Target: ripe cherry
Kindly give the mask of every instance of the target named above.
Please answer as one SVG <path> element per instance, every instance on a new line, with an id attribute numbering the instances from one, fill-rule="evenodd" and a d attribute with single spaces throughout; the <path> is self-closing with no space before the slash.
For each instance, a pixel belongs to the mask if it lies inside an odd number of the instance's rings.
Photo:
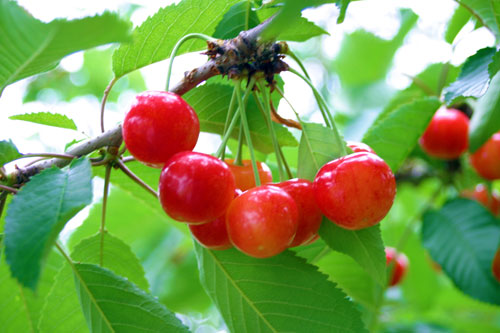
<path id="1" fill-rule="evenodd" d="M 361 152 L 345 156 L 329 162 L 318 171 L 313 185 L 316 201 L 323 214 L 334 223 L 346 229 L 356 230 L 372 226 L 376 224 L 385 217 L 392 205 L 396 192 L 396 184 L 394 175 L 389 167 L 381 158 L 374 154 L 365 152 Z"/>
<path id="2" fill-rule="evenodd" d="M 485 207 L 495 216 L 499 215 L 500 211 L 500 198 L 495 192 L 490 195 L 488 190 L 484 184 L 478 184 L 474 190 L 465 190 L 461 192 L 461 196 L 467 198 L 475 200 L 482 204 Z"/>
<path id="3" fill-rule="evenodd" d="M 322 221 L 322 214 L 315 200 L 312 181 L 303 179 L 292 179 L 284 182 L 273 184 L 273 186 L 276 186 L 284 190 L 294 199 L 298 209 L 299 217 L 297 231 L 293 241 L 290 246 L 291 247 L 302 245 L 307 243 L 316 236 Z"/>
<path id="4" fill-rule="evenodd" d="M 122 131 L 125 144 L 130 153 L 138 160 L 146 164 L 156 167 L 162 167 L 172 155 L 181 151 L 192 150 L 196 144 L 200 130 L 198 117 L 193 109 L 177 94 L 163 91 L 148 91 L 137 95 L 135 100 L 125 117 Z"/>
<path id="5" fill-rule="evenodd" d="M 250 160 L 243 160 L 241 165 L 235 165 L 233 159 L 225 159 L 225 161 L 233 173 L 235 177 L 236 187 L 244 191 L 245 191 L 256 186 L 255 181 L 252 164 Z M 261 184 L 272 183 L 272 175 L 269 167 L 265 163 L 257 161 L 257 167 L 260 178 Z"/>
<path id="6" fill-rule="evenodd" d="M 500 282 L 500 247 L 499 247 L 496 252 L 496 253 L 492 262 L 492 271 L 493 275 L 498 282 Z"/>
<path id="7" fill-rule="evenodd" d="M 456 109 L 449 109 L 441 108 L 436 112 L 424 133 L 420 139 L 419 142 L 423 150 L 430 156 L 442 159 L 456 159 L 466 151 L 468 147 L 468 136 L 469 120 L 465 114 Z"/>
<path id="8" fill-rule="evenodd" d="M 167 214 L 175 220 L 198 224 L 214 220 L 223 214 L 233 199 L 235 190 L 234 177 L 227 165 L 219 159 L 206 154 L 194 152 L 180 152 L 173 156 L 165 165 L 161 173 L 159 185 L 159 197 L 163 208 Z"/>
<path id="9" fill-rule="evenodd" d="M 386 265 L 391 268 L 390 278 L 389 282 L 389 286 L 393 286 L 399 283 L 404 276 L 407 270 L 408 266 L 408 259 L 406 255 L 402 253 L 397 253 L 395 249 L 391 247 L 385 247 L 386 259 Z"/>
<path id="10" fill-rule="evenodd" d="M 298 222 L 298 211 L 297 206 L 293 198 L 283 190 L 277 187 L 269 185 L 263 185 L 248 190 L 233 200 L 226 213 L 226 222 L 229 236 L 234 246 L 244 253 L 253 257 L 262 258 L 270 257 L 278 254 L 288 248 L 292 241 L 297 230 Z"/>
<path id="11" fill-rule="evenodd" d="M 371 153 L 376 154 L 374 150 L 371 147 L 364 143 L 360 142 L 351 141 L 347 141 L 346 144 L 354 153 L 359 152 L 367 152 Z"/>
<path id="12" fill-rule="evenodd" d="M 226 222 L 226 215 L 224 211 L 224 214 L 216 219 L 212 221 L 205 223 L 196 225 L 192 224 L 189 225 L 189 228 L 193 236 L 200 244 L 206 248 L 214 250 L 224 250 L 233 247 L 228 235 L 227 231 Z M 234 196 L 235 198 L 242 193 L 242 190 L 236 189 Z"/>
<path id="13" fill-rule="evenodd" d="M 471 154 L 470 159 L 471 163 L 476 171 L 484 178 L 490 180 L 500 179 L 500 132 L 497 132 L 482 146 L 475 152 Z"/>

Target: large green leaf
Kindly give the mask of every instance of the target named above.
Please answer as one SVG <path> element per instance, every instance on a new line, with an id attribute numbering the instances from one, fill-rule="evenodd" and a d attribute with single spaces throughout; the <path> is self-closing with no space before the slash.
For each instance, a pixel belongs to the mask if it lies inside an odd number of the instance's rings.
<path id="1" fill-rule="evenodd" d="M 189 332 L 188 330 L 175 315 L 167 309 L 152 296 L 146 293 L 125 278 L 116 275 L 111 271 L 96 265 L 79 263 L 74 263 L 74 279 L 78 295 L 87 324 L 92 332 L 114 332 L 124 330 L 132 330 L 136 332 Z"/>
<path id="2" fill-rule="evenodd" d="M 467 10 L 464 6 L 458 6 L 454 13 L 452 17 L 448 22 L 445 34 L 445 40 L 450 44 L 452 44 L 455 38 L 461 30 L 471 18 L 472 16 L 471 12 Z"/>
<path id="3" fill-rule="evenodd" d="M 463 6 L 468 10 L 484 25 L 495 35 L 498 40 L 500 37 L 500 3 L 496 0 L 460 0 L 459 4 Z"/>
<path id="4" fill-rule="evenodd" d="M 445 99 L 448 104 L 452 103 L 457 98 L 462 96 L 465 97 L 481 97 L 486 91 L 490 78 L 488 70 L 488 66 L 493 60 L 493 56 L 495 53 L 495 48 L 485 48 L 480 50 L 475 54 L 467 59 L 463 66 L 458 79 L 445 89 Z"/>
<path id="5" fill-rule="evenodd" d="M 473 152 L 480 148 L 492 135 L 500 129 L 500 75 L 498 72 L 493 78 L 487 91 L 479 100 L 477 104 L 470 123 L 469 132 L 469 150 Z"/>
<path id="6" fill-rule="evenodd" d="M 233 87 L 227 84 L 213 83 L 207 83 L 188 92 L 182 97 L 196 110 L 200 123 L 201 131 L 220 134 L 223 133 L 225 121 L 233 91 Z M 274 152 L 271 138 L 264 118 L 252 96 L 249 98 L 247 106 L 247 117 L 250 129 L 252 141 L 254 148 L 265 153 Z M 296 146 L 297 142 L 291 133 L 283 126 L 273 122 L 273 126 L 275 130 L 278 140 L 281 146 Z M 239 131 L 238 125 L 230 136 L 237 139 Z"/>
<path id="7" fill-rule="evenodd" d="M 444 207 L 437 211 L 429 211 L 424 214 L 423 220 L 422 237 L 424 246 L 428 249 L 433 259 L 438 262 L 446 273 L 460 290 L 472 297 L 490 303 L 500 305 L 500 285 L 493 276 L 491 270 L 491 264 L 500 239 L 500 224 L 487 210 L 475 201 L 464 199 L 456 199 L 447 203 Z"/>
<path id="8" fill-rule="evenodd" d="M 101 234 L 94 235 L 81 241 L 71 253 L 71 259 L 79 263 L 96 264 L 100 264 L 102 259 L 103 266 L 116 274 L 129 280 L 144 291 L 148 291 L 149 285 L 144 275 L 144 271 L 137 258 L 126 243 L 106 232 L 101 240 Z M 40 322 L 40 330 L 44 332 L 65 332 L 70 331 L 75 332 L 86 331 L 85 319 L 81 311 L 77 295 L 74 291 L 73 271 L 71 265 L 66 262 L 63 267 L 59 270 L 49 295 L 46 300 L 44 307 L 44 316 Z"/>
<path id="9" fill-rule="evenodd" d="M 38 323 L 42 315 L 42 308 L 45 299 L 51 288 L 58 270 L 62 263 L 62 258 L 56 251 L 51 251 L 47 258 L 44 270 L 40 278 L 40 281 L 36 293 L 27 288 L 23 288 L 15 279 L 11 278 L 8 266 L 2 255 L 0 261 L 0 321 L 2 324 L 2 332 L 8 333 L 29 332 L 36 332 Z"/>
<path id="10" fill-rule="evenodd" d="M 73 160 L 68 169 L 63 170 L 55 168 L 45 170 L 33 177 L 18 193 L 9 205 L 6 218 L 5 231 L 5 250 L 7 261 L 11 269 L 12 275 L 23 285 L 35 290 L 42 268 L 42 263 L 60 232 L 68 220 L 84 207 L 90 203 L 92 199 L 91 166 L 87 159 Z"/>
<path id="11" fill-rule="evenodd" d="M 235 4 L 226 12 L 216 28 L 213 37 L 221 39 L 228 39 L 236 37 L 241 31 L 250 29 L 258 25 L 260 21 L 252 7 L 251 1 L 244 0 L 246 1 L 241 1 Z"/>
<path id="12" fill-rule="evenodd" d="M 123 45 L 113 53 L 113 70 L 116 77 L 120 77 L 135 70 L 156 62 L 169 58 L 172 50 L 179 39 L 190 33 L 202 33 L 211 36 L 224 15 L 238 0 L 216 0 L 212 1 L 198 0 L 186 0 L 175 5 L 171 5 L 161 9 L 154 15 L 149 18 L 134 30 L 133 43 Z M 178 53 L 179 54 L 201 50 L 207 45 L 203 42 L 196 39 L 185 43 Z"/>
<path id="13" fill-rule="evenodd" d="M 324 218 L 324 220 L 320 228 L 319 233 L 321 237 L 331 249 L 348 255 L 354 259 L 380 286 L 385 286 L 386 282 L 386 264 L 384 246 L 381 236 L 379 225 L 359 230 L 348 230 L 338 226 Z"/>
<path id="14" fill-rule="evenodd" d="M 385 77 L 391 65 L 393 57 L 396 51 L 402 44 L 405 37 L 415 24 L 419 17 L 410 10 L 406 9 L 401 11 L 401 25 L 399 30 L 395 37 L 391 40 L 385 40 L 363 30 L 358 30 L 344 37 L 340 51 L 334 62 L 334 68 L 340 79 L 343 84 L 349 86 L 357 86 L 372 83 L 382 79 Z"/>
<path id="15" fill-rule="evenodd" d="M 306 179 L 313 180 L 318 170 L 326 163 L 338 157 L 342 156 L 342 145 L 345 146 L 345 142 L 339 140 L 332 130 L 320 124 L 302 122 L 302 135 L 300 141 L 299 150 L 297 177 Z"/>
<path id="16" fill-rule="evenodd" d="M 406 158 L 416 145 L 419 138 L 425 130 L 435 111 L 439 108 L 440 104 L 438 98 L 430 97 L 414 101 L 400 106 L 387 115 L 382 119 L 378 119 L 368 130 L 365 134 L 362 141 L 366 143 L 375 150 L 378 155 L 385 160 L 394 173 L 396 172 Z"/>
<path id="17" fill-rule="evenodd" d="M 46 24 L 34 18 L 14 2 L 7 0 L 0 0 L 0 7 L 0 62 L 0 94 L 7 85 L 19 80 L 54 68 L 63 57 L 71 53 L 109 43 L 128 41 L 130 37 L 130 24 L 114 14 L 107 12 L 101 15 L 70 21 L 63 19 L 58 19 Z"/>
<path id="18" fill-rule="evenodd" d="M 68 129 L 77 130 L 77 128 L 73 120 L 64 115 L 55 113 L 57 114 L 46 112 L 40 112 L 36 113 L 33 113 L 10 116 L 9 119 L 16 120 L 21 120 L 40 124 L 50 126 Z"/>
<path id="19" fill-rule="evenodd" d="M 247 256 L 234 249 L 222 251 L 212 251 L 195 244 L 200 270 L 200 276 L 202 283 L 219 310 L 231 332 L 290 332 L 305 328 L 313 332 L 365 332 L 360 315 L 352 303 L 347 300 L 342 292 L 312 265 L 306 263 L 304 259 L 298 257 L 287 251 L 272 258 L 258 259 Z"/>
<path id="20" fill-rule="evenodd" d="M 18 150 L 17 148 L 11 140 L 7 141 L 0 141 L 0 167 L 1 167 L 5 164 L 18 158 L 22 156 L 21 155 Z"/>

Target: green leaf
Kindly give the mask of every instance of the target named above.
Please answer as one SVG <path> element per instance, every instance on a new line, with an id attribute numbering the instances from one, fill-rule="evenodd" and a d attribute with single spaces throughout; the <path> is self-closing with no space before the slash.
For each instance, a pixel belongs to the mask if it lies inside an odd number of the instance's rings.
<path id="1" fill-rule="evenodd" d="M 460 0 L 459 4 L 464 7 L 469 11 L 485 26 L 494 34 L 498 40 L 500 37 L 500 31 L 499 27 L 500 23 L 500 5 L 497 0 Z"/>
<path id="2" fill-rule="evenodd" d="M 60 18 L 49 23 L 44 23 L 36 19 L 13 1 L 1 0 L 0 5 L 0 48 L 0 94 L 7 85 L 19 80 L 54 68 L 62 58 L 74 52 L 114 42 L 121 42 L 128 41 L 130 37 L 130 23 L 121 19 L 117 15 L 107 12 L 101 15 L 69 21 Z"/>
<path id="3" fill-rule="evenodd" d="M 336 4 L 340 11 L 339 16 L 337 19 L 337 24 L 341 24 L 344 21 L 347 9 L 351 1 L 352 0 L 340 0 L 336 2 Z"/>
<path id="4" fill-rule="evenodd" d="M 491 270 L 491 264 L 500 239 L 500 224 L 485 208 L 475 201 L 464 199 L 456 199 L 447 203 L 439 211 L 429 211 L 424 214 L 423 218 L 422 237 L 424 246 L 428 249 L 433 259 L 438 262 L 457 287 L 466 294 L 481 301 L 500 305 L 500 285 L 493 276 Z"/>
<path id="5" fill-rule="evenodd" d="M 495 53 L 495 48 L 483 48 L 475 54 L 467 59 L 463 66 L 458 79 L 445 89 L 445 99 L 448 104 L 452 103 L 457 98 L 461 96 L 468 97 L 481 97 L 486 91 L 490 78 L 488 70 L 488 65 L 493 61 L 493 57 Z"/>
<path id="6" fill-rule="evenodd" d="M 51 251 L 47 258 L 45 266 L 47 268 L 43 271 L 36 293 L 27 288 L 23 288 L 16 280 L 10 277 L 9 268 L 2 255 L 0 258 L 0 310 L 0 321 L 2 324 L 2 332 L 8 333 L 27 332 L 34 332 L 42 315 L 42 308 L 45 298 L 49 292 L 59 268 L 62 264 L 62 258 L 56 251 Z"/>
<path id="7" fill-rule="evenodd" d="M 401 25 L 399 30 L 395 37 L 391 40 L 385 40 L 363 30 L 358 30 L 344 37 L 340 51 L 333 64 L 335 71 L 344 85 L 351 86 L 359 86 L 375 82 L 384 79 L 391 66 L 392 60 L 395 53 L 402 44 L 405 37 L 417 22 L 418 16 L 408 9 L 405 9 L 401 11 Z"/>
<path id="8" fill-rule="evenodd" d="M 313 180 L 318 170 L 326 163 L 341 156 L 342 156 L 342 145 L 345 146 L 345 142 L 339 142 L 333 131 L 329 128 L 325 127 L 321 124 L 301 122 L 302 126 L 302 135 L 300 140 L 297 176 L 300 178 Z"/>
<path id="9" fill-rule="evenodd" d="M 145 273 L 138 259 L 127 244 L 106 232 L 103 235 L 99 233 L 89 238 L 83 240 L 77 245 L 72 253 L 72 259 L 76 261 L 101 265 L 109 269 L 118 275 L 126 278 L 143 290 L 147 292 L 149 289 L 149 285 L 145 277 Z"/>
<path id="10" fill-rule="evenodd" d="M 291 332 L 305 327 L 312 332 L 365 332 L 360 315 L 352 303 L 347 300 L 342 292 L 312 265 L 288 251 L 271 258 L 258 259 L 247 256 L 234 249 L 222 251 L 211 251 L 195 244 L 200 270 L 200 280 L 220 311 L 230 331 L 235 332 Z"/>
<path id="11" fill-rule="evenodd" d="M 40 112 L 34 113 L 25 114 L 10 116 L 9 119 L 16 120 L 21 120 L 35 123 L 50 126 L 68 129 L 77 130 L 77 128 L 73 120 L 69 118 L 65 115 L 59 114 L 55 114 L 47 112 Z"/>
<path id="12" fill-rule="evenodd" d="M 35 176 L 25 185 L 21 189 L 9 205 L 6 218 L 5 231 L 5 250 L 7 261 L 11 269 L 12 274 L 21 284 L 35 290 L 40 275 L 43 261 L 66 222 L 85 206 L 91 203 L 92 197 L 91 168 L 89 161 L 85 159 L 73 160 L 68 169 L 63 170 L 55 168 L 45 170 Z"/>
<path id="13" fill-rule="evenodd" d="M 428 97 L 405 104 L 399 107 L 388 114 L 382 119 L 377 120 L 368 130 L 365 134 L 362 141 L 369 145 L 390 167 L 395 173 L 406 158 L 416 145 L 420 136 L 422 135 L 435 112 L 439 108 L 440 104 L 439 99 L 432 97 Z"/>
<path id="14" fill-rule="evenodd" d="M 472 17 L 471 12 L 466 9 L 466 8 L 462 6 L 458 6 L 454 13 L 452 17 L 448 22 L 446 29 L 445 36 L 445 40 L 450 44 L 452 44 L 455 38 L 461 30 Z"/>
<path id="15" fill-rule="evenodd" d="M 486 93 L 479 99 L 472 117 L 469 128 L 469 150 L 473 152 L 480 148 L 490 137 L 500 129 L 500 75 L 498 72 L 493 78 Z"/>
<path id="16" fill-rule="evenodd" d="M 201 131 L 211 133 L 222 134 L 223 132 L 227 113 L 233 91 L 233 87 L 227 84 L 213 83 L 208 83 L 191 90 L 186 93 L 183 97 L 193 108 L 197 113 L 200 123 L 200 127 Z M 250 129 L 252 141 L 254 148 L 264 153 L 274 152 L 271 138 L 265 121 L 253 97 L 249 98 L 246 111 Z M 291 133 L 283 126 L 272 122 L 279 142 L 281 146 L 296 146 L 297 142 Z M 236 127 L 230 137 L 238 139 L 239 126 Z"/>
<path id="17" fill-rule="evenodd" d="M 492 62 L 488 65 L 488 72 L 491 80 L 493 78 L 500 69 L 500 52 L 497 51 L 494 55 L 493 58 Z"/>
<path id="18" fill-rule="evenodd" d="M 90 331 L 107 331 L 112 332 L 124 330 L 159 332 L 189 332 L 188 330 L 175 315 L 167 309 L 152 296 L 125 279 L 104 268 L 92 264 L 74 263 L 74 279 L 81 306 Z"/>
<path id="19" fill-rule="evenodd" d="M 217 26 L 213 35 L 213 37 L 221 39 L 228 39 L 236 37 L 239 33 L 239 32 L 250 29 L 258 25 L 260 21 L 252 7 L 251 2 L 244 0 L 246 1 L 241 1 L 233 5 L 224 15 L 222 19 Z"/>
<path id="20" fill-rule="evenodd" d="M 176 5 L 171 5 L 161 9 L 154 15 L 149 18 L 134 30 L 134 37 L 132 43 L 121 45 L 113 55 L 113 72 L 117 78 L 135 70 L 156 62 L 169 58 L 172 50 L 179 39 L 190 33 L 202 33 L 211 36 L 226 12 L 238 1 L 234 0 L 218 0 L 214 1 L 196 0 L 185 0 Z M 185 43 L 183 47 L 179 49 L 177 55 L 202 49 L 207 46 L 204 41 L 192 40 Z"/>
<path id="21" fill-rule="evenodd" d="M 40 330 L 44 332 L 62 332 L 87 331 L 84 317 L 82 313 L 77 295 L 74 291 L 73 271 L 69 263 L 66 262 L 63 267 L 59 270 L 49 295 L 46 300 L 44 307 L 44 316 L 40 323 Z M 144 291 L 148 291 L 149 285 L 144 275 L 144 271 L 139 261 L 128 245 L 119 239 L 106 232 L 102 243 L 102 262 L 104 267 L 129 280 Z M 100 264 L 101 260 L 101 234 L 97 234 L 81 241 L 71 253 L 71 259 L 79 263 L 96 264 Z"/>
<path id="22" fill-rule="evenodd" d="M 19 152 L 17 148 L 11 140 L 7 141 L 0 141 L 0 167 L 1 167 L 5 164 L 16 159 L 17 159 L 22 156 Z"/>
<path id="23" fill-rule="evenodd" d="M 321 237 L 331 249 L 348 255 L 354 259 L 379 285 L 386 286 L 386 262 L 383 242 L 381 236 L 379 225 L 355 231 L 342 228 L 324 218 L 324 220 L 320 228 L 319 233 Z"/>

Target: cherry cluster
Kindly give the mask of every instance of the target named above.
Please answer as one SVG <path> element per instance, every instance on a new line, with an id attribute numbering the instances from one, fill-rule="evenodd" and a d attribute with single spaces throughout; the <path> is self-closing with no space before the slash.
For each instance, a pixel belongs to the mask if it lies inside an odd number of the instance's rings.
<path id="1" fill-rule="evenodd" d="M 375 225 L 383 219 L 391 207 L 396 193 L 396 184 L 394 176 L 388 165 L 369 147 L 360 143 L 348 143 L 353 153 L 331 161 L 323 165 L 312 182 L 305 179 L 293 179 L 273 184 L 270 170 L 263 162 L 258 162 L 258 171 L 262 185 L 256 186 L 252 165 L 247 159 L 238 164 L 232 159 L 222 160 L 207 154 L 192 151 L 197 141 L 199 133 L 199 121 L 195 112 L 180 96 L 169 92 L 153 92 L 149 91 L 138 95 L 125 118 L 123 126 L 123 136 L 126 147 L 137 160 L 152 167 L 162 167 L 159 183 L 159 198 L 164 211 L 174 219 L 188 224 L 193 236 L 206 248 L 222 250 L 234 246 L 242 252 L 253 257 L 263 258 L 273 256 L 290 247 L 308 244 L 318 239 L 318 231 L 324 215 L 334 223 L 346 229 L 357 230 Z"/>

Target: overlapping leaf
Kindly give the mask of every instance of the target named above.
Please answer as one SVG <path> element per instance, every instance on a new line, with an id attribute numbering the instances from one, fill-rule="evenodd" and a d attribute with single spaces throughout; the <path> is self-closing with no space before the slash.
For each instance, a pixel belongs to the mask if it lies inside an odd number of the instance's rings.
<path id="1" fill-rule="evenodd" d="M 174 4 L 161 9 L 135 29 L 133 42 L 129 44 L 123 44 L 113 55 L 113 70 L 116 77 L 120 77 L 135 70 L 156 62 L 169 58 L 172 50 L 179 39 L 190 33 L 202 33 L 211 36 L 224 15 L 239 0 L 216 0 L 212 1 L 198 0 L 185 0 L 178 4 Z M 207 45 L 202 41 L 194 40 L 185 43 L 183 47 L 179 50 L 178 54 L 195 51 L 203 49 Z"/>
<path id="2" fill-rule="evenodd" d="M 471 12 L 467 10 L 464 6 L 458 6 L 454 13 L 452 17 L 448 22 L 445 34 L 445 40 L 450 44 L 452 44 L 455 38 L 461 30 L 471 18 L 472 16 Z"/>
<path id="3" fill-rule="evenodd" d="M 444 207 L 437 211 L 430 211 L 425 214 L 423 219 L 422 236 L 424 246 L 428 249 L 433 259 L 438 262 L 446 273 L 460 290 L 472 297 L 490 303 L 500 305 L 500 285 L 493 276 L 491 270 L 491 264 L 500 239 L 500 224 L 487 210 L 475 201 L 464 199 L 457 199 L 447 203 Z"/>
<path id="4" fill-rule="evenodd" d="M 0 94 L 7 85 L 26 77 L 53 69 L 64 56 L 74 52 L 114 42 L 126 41 L 130 39 L 130 24 L 119 18 L 116 14 L 106 13 L 96 16 L 70 21 L 59 19 L 46 24 L 29 15 L 25 10 L 12 1 L 0 0 L 0 7 L 0 58 Z"/>
<path id="5" fill-rule="evenodd" d="M 55 113 L 45 112 L 40 112 L 34 113 L 25 114 L 10 116 L 9 119 L 16 120 L 21 120 L 35 123 L 50 126 L 68 129 L 77 130 L 77 128 L 73 120 L 64 115 Z"/>
<path id="6" fill-rule="evenodd" d="M 493 61 L 493 57 L 495 53 L 495 48 L 485 48 L 480 50 L 474 55 L 468 58 L 464 64 L 457 80 L 445 89 L 445 99 L 448 104 L 452 103 L 457 98 L 462 96 L 465 97 L 481 97 L 486 91 L 490 78 L 488 70 L 489 64 Z"/>
<path id="7" fill-rule="evenodd" d="M 251 1 L 241 1 L 235 4 L 226 12 L 216 28 L 213 37 L 221 39 L 228 39 L 236 37 L 239 33 L 241 31 L 250 29 L 258 25 L 260 21 L 252 7 Z"/>
<path id="8" fill-rule="evenodd" d="M 20 157 L 21 157 L 21 155 L 18 150 L 17 148 L 11 140 L 7 141 L 0 141 L 0 167 L 7 163 Z"/>
<path id="9" fill-rule="evenodd" d="M 372 147 L 379 156 L 384 159 L 394 173 L 399 168 L 405 159 L 416 145 L 419 138 L 423 133 L 436 110 L 440 107 L 440 101 L 436 98 L 424 98 L 401 106 L 385 116 L 384 118 L 376 121 L 365 134 L 362 141 Z"/>
<path id="10" fill-rule="evenodd" d="M 465 7 L 469 11 L 483 24 L 495 35 L 497 39 L 500 38 L 500 4 L 495 0 L 460 0 L 460 4 Z"/>
<path id="11" fill-rule="evenodd" d="M 298 257 L 287 251 L 272 258 L 258 259 L 247 256 L 234 249 L 223 251 L 212 251 L 195 244 L 200 270 L 200 277 L 205 288 L 220 311 L 231 332 L 291 332 L 305 327 L 312 332 L 365 332 L 360 315 L 352 303 L 347 300 L 342 292 L 312 265 L 306 263 L 304 259 Z"/>
<path id="12" fill-rule="evenodd" d="M 89 161 L 85 159 L 73 160 L 68 169 L 63 170 L 55 168 L 45 170 L 33 177 L 18 193 L 9 205 L 6 218 L 5 231 L 5 250 L 7 261 L 10 267 L 12 275 L 23 285 L 35 290 L 42 268 L 42 262 L 62 229 L 68 220 L 84 207 L 90 203 L 92 198 L 91 169 Z"/>

